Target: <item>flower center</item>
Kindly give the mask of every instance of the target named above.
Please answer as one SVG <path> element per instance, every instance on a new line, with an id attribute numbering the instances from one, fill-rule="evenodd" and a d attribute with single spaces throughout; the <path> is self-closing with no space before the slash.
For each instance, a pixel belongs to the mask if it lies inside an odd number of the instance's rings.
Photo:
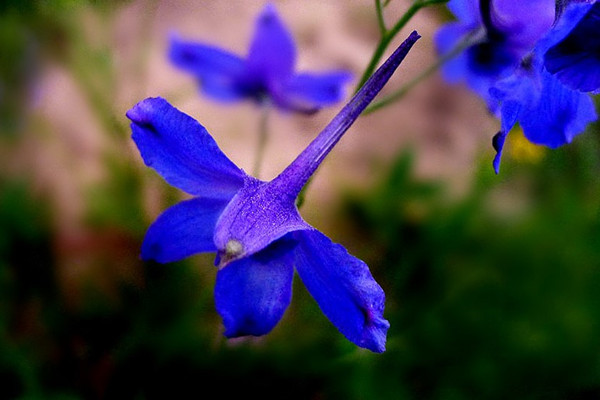
<path id="1" fill-rule="evenodd" d="M 238 241 L 234 239 L 230 239 L 226 244 L 225 249 L 225 255 L 227 259 L 235 258 L 240 255 L 241 255 L 243 251 L 243 247 L 241 243 Z"/>

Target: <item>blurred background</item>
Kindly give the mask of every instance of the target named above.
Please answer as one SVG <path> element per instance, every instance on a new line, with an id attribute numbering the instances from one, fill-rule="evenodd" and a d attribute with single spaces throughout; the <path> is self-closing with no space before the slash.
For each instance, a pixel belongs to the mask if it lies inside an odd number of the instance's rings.
<path id="1" fill-rule="evenodd" d="M 477 97 L 462 86 L 447 86 L 437 74 L 417 86 L 401 101 L 358 120 L 317 172 L 301 211 L 306 220 L 366 262 L 387 294 L 386 317 L 390 322 L 387 351 L 379 356 L 349 343 L 328 321 L 297 278 L 291 305 L 279 325 L 266 337 L 226 340 L 212 298 L 216 271 L 210 253 L 167 265 L 141 262 L 138 251 L 146 229 L 161 211 L 184 197 L 143 164 L 131 138 L 125 112 L 144 97 L 160 95 L 204 124 L 226 154 L 246 171 L 253 167 L 259 114 L 251 102 L 224 106 L 199 97 L 195 80 L 171 66 L 166 57 L 168 35 L 173 32 L 244 55 L 264 1 L 55 0 L 36 1 L 2 0 L 0 10 L 0 399 L 204 398 L 213 393 L 224 399 L 241 393 L 248 399 L 600 399 L 600 126 L 594 124 L 571 144 L 554 151 L 528 144 L 518 131 L 511 135 L 500 175 L 493 175 L 491 138 L 500 126 Z M 360 76 L 377 44 L 378 32 L 374 3 L 369 0 L 287 0 L 274 2 L 297 42 L 299 70 L 346 68 Z M 283 169 L 339 110 L 341 104 L 309 117 L 274 113 L 261 178 L 270 179 Z M 423 36 L 385 89 L 398 88 L 436 60 L 432 34 L 451 17 L 444 6 L 423 9 L 391 45 L 397 44 L 415 28 Z M 385 11 L 391 25 L 411 5 L 409 0 L 393 0 Z"/>

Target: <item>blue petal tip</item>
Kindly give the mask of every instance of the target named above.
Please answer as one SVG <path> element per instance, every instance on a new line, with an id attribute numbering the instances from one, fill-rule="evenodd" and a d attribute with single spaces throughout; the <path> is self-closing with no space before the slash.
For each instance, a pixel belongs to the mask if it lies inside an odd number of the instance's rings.
<path id="1" fill-rule="evenodd" d="M 150 122 L 150 118 L 156 106 L 156 102 L 165 102 L 165 100 L 159 97 L 153 98 L 148 98 L 139 102 L 136 105 L 126 112 L 126 116 L 134 123 L 141 125 L 147 124 Z"/>
<path id="2" fill-rule="evenodd" d="M 501 131 L 494 135 L 492 141 L 492 145 L 496 153 L 493 162 L 493 167 L 496 174 L 499 174 L 500 162 L 503 148 L 507 134 Z"/>

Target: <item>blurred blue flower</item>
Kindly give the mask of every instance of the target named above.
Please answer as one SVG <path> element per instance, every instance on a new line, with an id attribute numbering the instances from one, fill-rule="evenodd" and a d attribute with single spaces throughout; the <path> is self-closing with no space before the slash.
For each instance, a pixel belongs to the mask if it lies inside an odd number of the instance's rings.
<path id="1" fill-rule="evenodd" d="M 497 100 L 490 95 L 489 90 L 498 80 L 510 75 L 519 64 L 521 60 L 534 46 L 536 42 L 552 25 L 555 13 L 554 0 L 531 0 L 525 1 L 503 0 L 451 0 L 447 5 L 458 20 L 441 26 L 435 38 L 438 51 L 442 54 L 448 54 L 467 40 L 472 43 L 466 49 L 445 64 L 442 70 L 443 75 L 447 81 L 454 83 L 464 80 L 472 90 L 485 100 L 491 111 L 495 112 L 497 108 Z"/>
<path id="2" fill-rule="evenodd" d="M 451 0 L 447 5 L 459 20 L 441 27 L 436 36 L 437 46 L 442 53 L 448 53 L 465 41 L 471 42 L 467 48 L 444 66 L 443 72 L 446 79 L 452 82 L 464 79 L 470 87 L 485 100 L 491 112 L 501 118 L 501 131 L 493 137 L 493 145 L 497 152 L 493 162 L 494 169 L 498 174 L 503 147 L 509 131 L 518 121 L 529 142 L 555 148 L 569 142 L 597 117 L 591 97 L 581 92 L 597 90 L 600 82 L 599 22 L 600 12 L 598 5 L 590 1 L 567 1 L 541 0 L 523 1 L 501 0 Z"/>
<path id="3" fill-rule="evenodd" d="M 226 337 L 267 334 L 277 323 L 290 303 L 294 265 L 300 277 L 327 317 L 351 342 L 376 352 L 384 352 L 389 323 L 383 317 L 385 294 L 373 278 L 366 264 L 348 253 L 344 247 L 335 243 L 303 220 L 295 204 L 299 192 L 329 152 L 353 122 L 381 89 L 420 36 L 414 31 L 330 123 L 282 173 L 270 182 L 261 181 L 248 175 L 226 157 L 206 130 L 195 120 L 179 111 L 161 98 L 149 98 L 138 104 L 126 113 L 132 124 L 133 138 L 146 164 L 161 174 L 167 182 L 195 196 L 168 209 L 150 226 L 142 246 L 142 258 L 162 262 L 172 262 L 200 252 L 218 252 L 215 263 L 218 267 L 215 290 L 215 304 L 224 321 Z"/>
<path id="4" fill-rule="evenodd" d="M 499 82 L 491 90 L 492 95 L 500 101 L 501 127 L 500 132 L 494 137 L 493 144 L 497 153 L 493 162 L 495 173 L 499 172 L 500 161 L 505 140 L 508 133 L 518 120 L 526 138 L 533 143 L 555 148 L 570 142 L 578 134 L 583 132 L 588 124 L 596 120 L 597 116 L 593 102 L 589 95 L 569 88 L 562 84 L 556 76 L 549 73 L 541 64 L 541 60 L 532 55 L 532 59 L 526 62 L 511 76 Z"/>
<path id="5" fill-rule="evenodd" d="M 547 39 L 546 47 L 548 48 L 544 55 L 544 65 L 549 72 L 557 76 L 561 82 L 573 89 L 585 92 L 594 92 L 600 90 L 600 3 L 586 2 L 576 3 L 571 3 L 563 10 L 563 14 Z"/>
<path id="6" fill-rule="evenodd" d="M 309 113 L 342 100 L 344 95 L 343 86 L 351 80 L 351 74 L 346 71 L 332 71 L 320 73 L 295 73 L 296 50 L 292 36 L 278 16 L 275 7 L 271 4 L 267 4 L 257 19 L 255 31 L 248 54 L 245 59 L 220 48 L 206 44 L 183 40 L 174 35 L 170 42 L 169 57 L 173 64 L 195 76 L 199 82 L 201 90 L 205 95 L 216 100 L 227 102 L 250 98 L 257 102 L 269 101 L 281 109 Z"/>
<path id="7" fill-rule="evenodd" d="M 572 141 L 575 136 L 583 132 L 587 125 L 598 118 L 593 101 L 585 92 L 597 88 L 599 73 L 596 65 L 598 54 L 590 54 L 598 50 L 598 35 L 587 37 L 597 31 L 597 6 L 586 2 L 571 2 L 563 9 L 559 9 L 560 15 L 553 27 L 537 44 L 533 51 L 523 58 L 518 68 L 508 77 L 499 81 L 490 90 L 490 95 L 500 103 L 501 128 L 499 133 L 494 137 L 493 144 L 497 153 L 493 162 L 494 170 L 498 173 L 504 142 L 510 130 L 518 121 L 527 139 L 533 143 L 555 148 Z"/>

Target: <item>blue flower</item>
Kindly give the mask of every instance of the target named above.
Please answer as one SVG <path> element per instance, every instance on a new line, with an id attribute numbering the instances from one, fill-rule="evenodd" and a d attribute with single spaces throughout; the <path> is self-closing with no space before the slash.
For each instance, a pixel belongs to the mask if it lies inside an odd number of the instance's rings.
<path id="1" fill-rule="evenodd" d="M 199 82 L 201 90 L 205 95 L 214 99 L 227 102 L 250 98 L 257 102 L 269 101 L 281 109 L 309 113 L 340 101 L 344 95 L 343 86 L 351 80 L 351 75 L 346 71 L 332 71 L 320 73 L 295 73 L 296 50 L 292 36 L 278 16 L 273 4 L 267 4 L 256 21 L 256 27 L 247 57 L 245 59 L 215 46 L 183 40 L 175 36 L 171 38 L 169 57 L 173 64 L 195 76 Z"/>
<path id="2" fill-rule="evenodd" d="M 555 75 L 563 83 L 573 89 L 585 92 L 594 92 L 600 90 L 600 3 L 583 2 L 569 4 L 564 11 L 559 21 L 547 39 L 546 47 L 548 48 L 544 55 L 544 65 L 549 72 Z"/>
<path id="3" fill-rule="evenodd" d="M 531 59 L 526 61 L 513 75 L 497 83 L 490 93 L 500 101 L 501 127 L 500 132 L 494 137 L 493 144 L 497 153 L 493 162 L 495 172 L 499 173 L 500 160 L 506 137 L 513 126 L 519 122 L 525 136 L 530 142 L 555 148 L 572 141 L 574 137 L 584 131 L 587 125 L 597 119 L 594 103 L 589 95 L 571 89 L 562 84 L 556 76 L 551 74 L 543 67 L 539 58 L 532 54 Z"/>
<path id="4" fill-rule="evenodd" d="M 226 337 L 266 334 L 278 323 L 291 300 L 292 281 L 294 268 L 324 313 L 346 338 L 359 346 L 383 353 L 389 324 L 383 317 L 385 296 L 364 262 L 350 255 L 345 249 L 305 222 L 299 214 L 295 201 L 300 191 L 325 157 L 362 111 L 378 93 L 420 36 L 414 31 L 330 123 L 280 175 L 266 183 L 248 175 L 226 157 L 209 134 L 197 121 L 177 110 L 163 99 L 149 98 L 137 104 L 126 114 L 132 123 L 133 138 L 146 164 L 162 175 L 167 182 L 194 196 L 166 210 L 149 228 L 142 246 L 142 259 L 172 262 L 200 252 L 216 252 L 218 269 L 215 288 L 215 304 L 224 321 Z"/>
<path id="5" fill-rule="evenodd" d="M 536 42 L 551 26 L 554 19 L 555 10 L 554 1 L 546 0 L 532 0 L 524 1 L 502 0 L 493 1 L 489 0 L 451 0 L 447 6 L 458 19 L 443 26 L 436 34 L 436 42 L 438 50 L 441 54 L 448 54 L 466 40 L 472 42 L 468 47 L 444 65 L 442 72 L 447 81 L 454 83 L 464 80 L 472 90 L 484 99 L 493 113 L 497 107 L 496 99 L 489 94 L 489 90 L 498 80 L 511 75 L 522 59 L 534 46 Z"/>
<path id="6" fill-rule="evenodd" d="M 466 40 L 473 43 L 445 66 L 444 73 L 449 81 L 466 80 L 470 87 L 485 100 L 491 112 L 501 118 L 501 130 L 494 136 L 493 145 L 497 152 L 493 162 L 494 169 L 498 174 L 502 152 L 508 132 L 518 122 L 527 138 L 533 143 L 555 148 L 569 142 L 597 117 L 591 97 L 581 92 L 597 90 L 600 79 L 600 57 L 598 35 L 600 29 L 598 4 L 588 1 L 561 1 L 556 3 L 552 0 L 514 1 L 510 0 L 451 0 L 448 5 L 459 20 L 441 28 L 437 35 L 437 43 L 440 51 L 447 53 Z"/>
<path id="7" fill-rule="evenodd" d="M 598 29 L 595 23 L 589 22 L 595 18 L 594 13 L 597 9 L 586 3 L 570 3 L 562 11 L 552 29 L 537 42 L 535 49 L 522 59 L 519 67 L 508 77 L 498 81 L 490 90 L 490 94 L 500 103 L 501 128 L 499 133 L 494 137 L 493 144 L 497 153 L 493 162 L 494 170 L 498 173 L 504 142 L 510 130 L 518 121 L 526 137 L 533 143 L 555 148 L 572 141 L 575 136 L 583 132 L 588 124 L 598 119 L 593 101 L 584 89 L 593 88 L 599 73 L 597 69 L 591 67 L 594 63 L 594 55 L 588 55 L 597 44 L 597 36 L 589 38 L 583 33 Z M 581 39 L 577 46 L 573 40 Z M 578 50 L 582 55 L 576 56 Z M 577 64 L 576 58 L 582 62 Z"/>

